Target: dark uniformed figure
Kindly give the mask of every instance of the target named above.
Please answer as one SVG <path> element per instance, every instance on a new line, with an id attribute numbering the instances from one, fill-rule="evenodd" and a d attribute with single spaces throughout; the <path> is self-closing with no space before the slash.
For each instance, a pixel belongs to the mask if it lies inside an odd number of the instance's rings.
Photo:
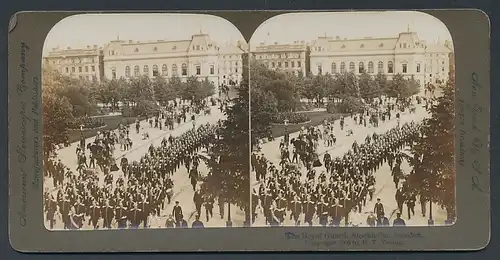
<path id="1" fill-rule="evenodd" d="M 206 219 L 207 223 L 211 217 L 212 219 L 213 215 L 214 200 L 213 196 L 209 195 L 208 194 L 204 200 L 205 204 L 204 205 L 205 207 Z"/>
<path id="2" fill-rule="evenodd" d="M 127 217 L 129 214 L 128 210 L 124 207 L 123 202 L 120 201 L 119 205 L 115 208 L 115 212 L 116 212 L 115 218 L 118 224 L 118 228 L 123 229 L 123 228 L 127 228 Z"/>
<path id="3" fill-rule="evenodd" d="M 92 200 L 92 204 L 89 208 L 89 213 L 88 211 L 89 219 L 89 224 L 93 224 L 91 225 L 95 228 L 93 229 L 99 229 L 98 222 L 101 217 L 101 209 L 95 200 Z"/>
<path id="4" fill-rule="evenodd" d="M 377 217 L 378 220 L 381 216 L 383 216 L 385 212 L 384 211 L 384 207 L 382 203 L 380 202 L 380 198 L 377 198 L 377 202 L 374 207 L 374 211 Z"/>
<path id="5" fill-rule="evenodd" d="M 179 201 L 176 201 L 172 211 L 172 215 L 173 215 L 177 224 L 178 225 L 179 225 L 181 220 L 182 220 L 183 216 L 183 212 L 181 206 L 179 205 Z"/>
<path id="6" fill-rule="evenodd" d="M 393 225 L 394 226 L 406 226 L 405 222 L 401 217 L 401 213 L 399 212 L 397 212 L 397 216 L 395 220 L 394 218 Z"/>
<path id="7" fill-rule="evenodd" d="M 204 228 L 204 224 L 199 220 L 200 216 L 199 214 L 196 214 L 196 219 L 192 224 L 192 228 Z"/>
<path id="8" fill-rule="evenodd" d="M 176 222 L 171 214 L 170 214 L 167 219 L 165 225 L 165 227 L 170 228 L 175 228 Z"/>

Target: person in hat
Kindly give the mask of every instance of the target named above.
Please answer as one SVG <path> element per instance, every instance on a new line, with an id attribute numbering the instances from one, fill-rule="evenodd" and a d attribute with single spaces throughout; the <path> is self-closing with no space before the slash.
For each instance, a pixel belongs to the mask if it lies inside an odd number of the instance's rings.
<path id="1" fill-rule="evenodd" d="M 177 224 L 182 220 L 183 212 L 181 206 L 179 205 L 179 201 L 176 201 L 172 211 L 172 215 L 173 215 Z"/>
<path id="2" fill-rule="evenodd" d="M 375 227 L 376 225 L 377 219 L 374 214 L 373 212 L 370 212 L 368 217 L 367 218 L 367 225 L 371 227 Z"/>
<path id="3" fill-rule="evenodd" d="M 384 226 L 388 226 L 390 225 L 389 222 L 388 218 L 383 215 L 385 214 L 380 215 L 377 219 L 377 227 Z"/>
<path id="4" fill-rule="evenodd" d="M 174 228 L 175 226 L 175 222 L 176 222 L 173 217 L 172 214 L 169 214 L 169 215 L 165 223 L 165 227 L 170 228 Z"/>
<path id="5" fill-rule="evenodd" d="M 374 207 L 374 208 L 373 212 L 374 211 L 377 217 L 378 220 L 380 217 L 384 215 L 384 207 L 382 203 L 381 202 L 380 198 L 377 198 L 377 202 Z"/>
<path id="6" fill-rule="evenodd" d="M 406 226 L 405 222 L 401 217 L 401 212 L 398 211 L 396 214 L 397 216 L 395 220 L 394 218 L 393 225 L 394 226 Z"/>
<path id="7" fill-rule="evenodd" d="M 199 218 L 200 218 L 200 215 L 198 214 L 196 214 L 196 219 L 192 224 L 192 228 L 204 228 L 204 226 L 203 222 L 201 222 Z"/>

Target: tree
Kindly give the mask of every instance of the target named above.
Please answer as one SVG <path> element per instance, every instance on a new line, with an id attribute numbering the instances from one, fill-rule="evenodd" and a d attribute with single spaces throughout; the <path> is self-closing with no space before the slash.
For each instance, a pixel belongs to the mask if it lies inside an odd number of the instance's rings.
<path id="1" fill-rule="evenodd" d="M 394 75 L 392 79 L 388 84 L 386 95 L 392 98 L 398 98 L 402 97 L 402 93 L 404 93 L 406 88 L 406 83 L 407 83 L 402 74 L 398 73 L 399 74 Z"/>
<path id="2" fill-rule="evenodd" d="M 128 97 L 131 101 L 135 103 L 139 100 L 153 100 L 153 88 L 152 83 L 149 77 L 144 75 L 145 76 L 136 77 L 131 79 L 129 83 L 130 84 L 129 89 Z"/>
<path id="3" fill-rule="evenodd" d="M 359 88 L 361 97 L 363 98 L 366 103 L 372 103 L 373 99 L 379 96 L 380 96 L 380 94 L 378 86 L 370 75 L 365 72 L 363 72 L 359 77 Z"/>
<path id="4" fill-rule="evenodd" d="M 42 91 L 43 115 L 43 131 L 44 153 L 45 160 L 47 159 L 56 152 L 58 144 L 69 144 L 68 133 L 69 135 L 68 123 L 73 120 L 72 110 L 72 106 L 68 98 L 64 96 L 58 95 L 64 88 L 63 82 L 60 81 L 64 78 L 56 71 L 50 71 L 44 68 L 43 72 Z"/>
<path id="5" fill-rule="evenodd" d="M 455 113 L 454 115 L 455 84 L 452 77 L 449 81 L 442 89 L 442 95 L 434 99 L 434 103 L 429 109 L 431 117 L 424 120 L 422 128 L 422 134 L 412 146 L 411 151 L 414 156 L 422 158 L 420 161 L 412 179 L 412 183 L 421 194 L 426 194 L 431 202 L 435 202 L 445 207 L 451 220 L 455 218 L 455 174 L 456 174 L 454 161 L 455 151 L 454 137 L 455 129 Z"/>
<path id="6" fill-rule="evenodd" d="M 60 97 L 66 97 L 71 105 L 72 109 L 73 116 L 78 117 L 84 116 L 92 114 L 92 107 L 88 82 L 82 80 L 68 79 L 64 79 L 65 87 L 57 89 L 54 94 Z"/>
<path id="7" fill-rule="evenodd" d="M 251 89 L 257 88 L 261 89 L 265 93 L 269 95 L 273 95 L 277 102 L 277 108 L 279 112 L 294 111 L 300 107 L 300 89 L 296 82 L 294 82 L 292 76 L 282 72 L 271 70 L 264 66 L 265 65 L 254 60 L 250 63 Z"/>
<path id="8" fill-rule="evenodd" d="M 169 100 L 171 100 L 175 98 L 175 96 L 173 90 L 169 85 L 167 80 L 164 77 L 160 76 L 156 76 L 153 81 L 153 88 L 155 100 L 161 104 L 159 105 L 165 106 Z"/>
<path id="9" fill-rule="evenodd" d="M 228 225 L 231 221 L 231 203 L 239 206 L 245 213 L 247 224 L 250 220 L 250 209 L 249 198 L 250 194 L 249 147 L 250 143 L 249 136 L 249 105 L 248 84 L 245 80 L 240 86 L 236 88 L 238 95 L 232 101 L 232 105 L 227 107 L 225 111 L 227 118 L 220 126 L 219 133 L 219 137 L 214 144 L 209 154 L 209 158 L 213 159 L 207 164 L 211 172 L 205 182 L 204 188 L 207 193 L 220 198 L 229 203 L 228 216 Z"/>
<path id="10" fill-rule="evenodd" d="M 383 94 L 383 93 L 387 93 L 388 89 L 388 83 L 387 76 L 384 74 L 380 72 L 375 76 L 374 81 L 374 87 L 376 91 L 377 91 L 379 96 Z"/>
<path id="11" fill-rule="evenodd" d="M 336 76 L 334 80 L 334 84 L 336 85 L 336 95 L 341 99 L 342 99 L 349 97 L 353 97 L 358 98 L 360 97 L 359 89 L 358 80 L 356 76 L 353 72 L 347 72 L 349 73 L 340 74 L 336 74 Z"/>
<path id="12" fill-rule="evenodd" d="M 307 98 L 315 101 L 318 105 L 323 103 L 323 99 L 327 96 L 330 89 L 331 83 L 331 77 L 330 73 L 325 75 L 317 75 L 310 78 L 306 78 L 304 81 L 303 95 Z"/>

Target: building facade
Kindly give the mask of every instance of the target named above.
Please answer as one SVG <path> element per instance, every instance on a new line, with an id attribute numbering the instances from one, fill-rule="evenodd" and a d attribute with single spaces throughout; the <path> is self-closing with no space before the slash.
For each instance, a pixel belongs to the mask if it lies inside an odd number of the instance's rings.
<path id="1" fill-rule="evenodd" d="M 241 43 L 237 43 L 236 45 L 229 44 L 229 45 L 222 46 L 219 48 L 218 59 L 218 69 L 219 83 L 225 85 L 238 84 L 242 81 L 243 65 L 242 56 L 245 51 L 247 51 L 246 46 Z"/>
<path id="2" fill-rule="evenodd" d="M 104 71 L 103 56 L 102 49 L 95 45 L 93 46 L 88 46 L 85 48 L 76 49 L 68 48 L 65 49 L 57 48 L 52 49 L 44 58 L 44 62 L 50 65 L 50 68 L 58 71 L 62 74 L 74 78 L 78 78 L 88 80 L 99 81 L 102 79 Z"/>
<path id="3" fill-rule="evenodd" d="M 263 42 L 252 50 L 252 58 L 263 64 L 270 69 L 283 71 L 295 74 L 296 75 L 306 75 L 306 60 L 307 46 L 305 42 L 299 42 L 297 41 L 292 44 L 281 44 L 275 43 L 271 45 L 265 45 Z"/>
<path id="4" fill-rule="evenodd" d="M 220 52 L 221 48 L 206 34 L 198 34 L 192 36 L 190 40 L 167 41 L 161 40 L 144 42 L 116 40 L 111 42 L 105 46 L 103 50 L 104 56 L 104 76 L 108 79 L 124 78 L 127 79 L 145 75 L 152 78 L 158 76 L 162 76 L 167 78 L 178 77 L 184 82 L 189 76 L 194 76 L 202 80 L 207 79 L 217 87 L 224 82 L 224 76 L 219 76 L 221 64 L 223 68 L 222 72 L 227 78 L 231 77 L 240 80 L 237 74 L 241 74 L 241 67 L 237 70 L 238 64 L 241 66 L 241 58 L 242 50 L 235 47 L 222 48 L 222 56 Z M 221 57 L 226 59 L 221 61 Z M 223 66 L 227 63 L 228 67 Z"/>
<path id="5" fill-rule="evenodd" d="M 342 39 L 339 37 L 320 37 L 310 44 L 310 61 L 311 73 L 314 75 L 330 73 L 331 74 L 352 72 L 358 75 L 365 72 L 371 75 L 381 73 L 386 74 L 390 80 L 393 75 L 400 74 L 407 78 L 413 77 L 420 85 L 438 81 L 446 81 L 448 77 L 449 67 L 449 55 L 452 51 L 449 45 L 428 45 L 419 39 L 417 33 L 413 32 L 404 32 L 393 38 Z"/>

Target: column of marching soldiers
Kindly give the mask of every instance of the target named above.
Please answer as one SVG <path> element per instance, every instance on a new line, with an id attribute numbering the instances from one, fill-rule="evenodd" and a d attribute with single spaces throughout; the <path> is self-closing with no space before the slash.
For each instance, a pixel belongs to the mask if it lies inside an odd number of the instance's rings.
<path id="1" fill-rule="evenodd" d="M 94 228 L 149 228 L 149 217 L 160 215 L 166 203 L 170 204 L 173 197 L 173 183 L 171 176 L 182 166 L 186 167 L 195 194 L 193 200 L 196 206 L 197 218 L 192 227 L 204 226 L 198 219 L 201 213 L 201 205 L 204 204 L 207 212 L 207 221 L 213 215 L 212 211 L 214 198 L 201 193 L 197 183 L 200 177 L 198 166 L 203 157 L 197 154 L 202 149 L 209 149 L 210 145 L 217 136 L 218 125 L 207 124 L 196 127 L 194 113 L 199 113 L 202 109 L 193 107 L 193 128 L 176 137 L 163 138 L 160 147 L 150 146 L 148 152 L 138 161 L 130 162 L 123 156 L 120 161 L 121 175 L 114 181 L 113 173 L 119 170 L 114 157 L 115 144 L 119 143 L 122 150 L 129 150 L 132 145 L 129 138 L 130 126 L 120 126 L 117 134 L 112 131 L 103 131 L 98 133 L 93 142 L 86 145 L 83 137 L 77 149 L 78 165 L 76 173 L 54 158 L 46 160 L 45 175 L 52 178 L 57 191 L 56 196 L 46 188 L 44 196 L 44 207 L 46 220 L 52 230 L 56 223 L 56 216 L 60 216 L 64 229 L 80 229 L 90 226 Z M 172 130 L 174 118 L 178 124 L 186 120 L 186 114 L 190 111 L 183 108 L 181 113 L 159 112 L 154 118 L 146 119 L 151 127 L 160 128 L 164 121 L 166 129 Z M 188 227 L 181 205 L 177 201 L 165 224 L 166 227 Z M 143 139 L 149 139 L 148 135 L 137 120 L 136 131 L 143 130 Z M 221 109 L 229 104 L 225 101 L 220 101 Z M 104 183 L 99 182 L 100 173 L 104 174 Z M 89 159 L 85 155 L 85 150 L 85 146 L 90 152 Z M 204 113 L 209 113 L 209 107 Z M 214 99 L 211 105 L 215 105 Z"/>
<path id="2" fill-rule="evenodd" d="M 358 115 L 352 114 L 351 117 L 355 123 L 366 127 L 366 117 L 373 128 L 378 126 L 379 117 L 383 122 L 391 117 L 391 111 L 396 112 L 397 126 L 382 134 L 367 135 L 364 144 L 353 143 L 352 148 L 342 157 L 332 158 L 328 151 L 324 153 L 322 163 L 317 152 L 318 143 L 322 138 L 326 147 L 333 147 L 337 140 L 333 130 L 333 121 L 325 121 L 322 126 L 323 132 L 317 126 L 302 127 L 297 138 L 290 138 L 287 132 L 280 144 L 281 158 L 279 165 L 275 165 L 261 154 L 252 153 L 252 163 L 259 185 L 253 191 L 252 203 L 254 222 L 258 220 L 261 225 L 276 226 L 283 225 L 287 217 L 299 226 L 303 223 L 308 225 L 339 226 L 343 219 L 346 226 L 351 224 L 348 217 L 351 211 L 361 213 L 362 208 L 366 205 L 367 199 L 372 200 L 375 192 L 375 173 L 385 163 L 389 164 L 397 190 L 396 197 L 399 211 L 393 225 L 406 225 L 400 217 L 404 202 L 408 208 L 408 220 L 414 213 L 416 194 L 406 182 L 407 177 L 401 169 L 402 157 L 401 150 L 411 144 L 420 134 L 420 124 L 412 122 L 400 125 L 400 111 L 408 109 L 410 113 L 415 113 L 415 105 L 410 102 L 396 102 L 396 104 L 380 100 L 379 106 L 386 102 L 386 109 L 367 110 Z M 389 221 L 379 198 L 367 220 L 367 226 L 388 226 Z M 427 109 L 431 104 L 430 100 L 418 97 L 414 100 Z M 341 130 L 346 132 L 348 136 L 353 134 L 352 129 L 346 128 L 343 116 L 339 121 Z M 425 197 L 421 196 L 422 213 L 425 217 Z M 318 174 L 316 170 L 322 166 L 324 170 Z M 291 155 L 289 151 L 290 145 L 293 150 Z"/>

